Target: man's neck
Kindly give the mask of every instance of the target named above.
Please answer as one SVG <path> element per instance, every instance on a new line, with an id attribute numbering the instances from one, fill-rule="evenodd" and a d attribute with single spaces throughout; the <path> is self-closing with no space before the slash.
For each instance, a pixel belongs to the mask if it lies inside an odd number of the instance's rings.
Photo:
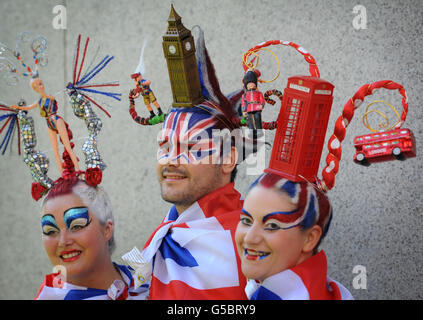
<path id="1" fill-rule="evenodd" d="M 176 205 L 175 203 L 175 207 L 179 215 L 181 214 L 189 208 L 193 203 L 185 205 Z"/>

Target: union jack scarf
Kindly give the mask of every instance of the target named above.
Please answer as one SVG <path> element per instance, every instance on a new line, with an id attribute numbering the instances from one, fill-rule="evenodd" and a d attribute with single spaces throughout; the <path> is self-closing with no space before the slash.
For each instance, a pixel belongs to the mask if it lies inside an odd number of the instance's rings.
<path id="1" fill-rule="evenodd" d="M 230 183 L 225 186 L 214 191 L 196 202 L 179 215 L 174 205 L 169 211 L 162 223 L 151 235 L 142 252 L 144 260 L 154 262 L 150 287 L 149 299 L 159 299 L 163 300 L 178 299 L 204 300 L 209 299 L 221 300 L 228 299 L 247 299 L 244 291 L 246 280 L 241 271 L 239 258 L 236 252 L 236 246 L 234 240 L 234 233 L 239 220 L 239 213 L 242 206 L 240 195 L 234 188 L 234 184 Z"/>
<path id="2" fill-rule="evenodd" d="M 146 299 L 146 289 L 144 285 L 134 290 L 134 281 L 130 270 L 125 266 L 114 263 L 114 265 L 119 271 L 125 283 L 120 280 L 115 280 L 115 281 L 108 290 L 90 288 L 73 285 L 69 283 L 57 281 L 59 273 L 50 274 L 46 276 L 34 300 L 127 300 L 142 300 Z"/>
<path id="3" fill-rule="evenodd" d="M 352 300 L 353 298 L 351 294 L 343 285 L 327 276 L 327 263 L 326 256 L 323 250 L 294 267 L 267 278 L 260 284 L 253 280 L 249 280 L 245 290 L 250 300 Z"/>

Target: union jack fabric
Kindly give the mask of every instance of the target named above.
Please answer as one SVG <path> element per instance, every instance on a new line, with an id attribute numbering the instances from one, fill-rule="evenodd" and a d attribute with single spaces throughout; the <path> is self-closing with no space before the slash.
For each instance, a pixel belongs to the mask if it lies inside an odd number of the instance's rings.
<path id="1" fill-rule="evenodd" d="M 213 116 L 218 111 L 204 104 L 189 108 L 175 108 L 171 109 L 158 136 L 159 148 L 157 154 L 157 159 L 159 163 L 171 161 L 177 161 L 184 164 L 197 162 L 204 158 L 217 153 L 217 141 L 213 141 L 212 129 L 214 129 L 216 120 Z"/>
<path id="2" fill-rule="evenodd" d="M 236 252 L 236 246 L 234 240 L 234 233 L 239 220 L 239 213 L 242 206 L 240 195 L 234 188 L 234 184 L 230 183 L 225 186 L 205 196 L 179 215 L 175 207 L 171 208 L 161 224 L 150 237 L 142 252 L 145 259 L 153 262 L 153 270 L 150 288 L 149 299 L 169 300 L 173 299 L 186 300 L 202 300 L 213 299 L 217 300 L 240 299 L 247 299 L 244 291 L 246 280 L 241 271 L 239 258 Z"/>
<path id="3" fill-rule="evenodd" d="M 69 283 L 57 281 L 59 273 L 50 274 L 46 276 L 34 300 L 127 300 L 142 300 L 146 299 L 147 292 L 144 285 L 134 290 L 134 281 L 130 270 L 125 266 L 114 263 L 114 265 L 119 271 L 125 283 L 120 280 L 116 280 L 108 290 L 90 288 L 73 285 Z"/>
<path id="4" fill-rule="evenodd" d="M 249 280 L 246 289 L 247 296 L 251 300 L 352 300 L 353 296 L 343 285 L 327 276 L 327 263 L 326 256 L 323 250 L 296 266 L 292 268 L 267 278 L 260 284 L 253 280 Z"/>

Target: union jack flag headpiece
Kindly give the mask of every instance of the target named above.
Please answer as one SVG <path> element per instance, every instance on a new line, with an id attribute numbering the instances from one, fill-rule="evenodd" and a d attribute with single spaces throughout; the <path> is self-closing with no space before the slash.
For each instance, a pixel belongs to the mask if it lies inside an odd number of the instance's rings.
<path id="1" fill-rule="evenodd" d="M 202 30 L 199 26 L 195 26 L 199 31 L 199 36 L 196 45 L 196 56 L 200 81 L 203 95 L 206 100 L 202 103 L 193 107 L 187 108 L 174 108 L 169 111 L 158 137 L 159 147 L 157 158 L 159 162 L 164 161 L 177 161 L 184 163 L 190 163 L 197 162 L 211 155 L 220 155 L 225 154 L 225 142 L 223 144 L 217 144 L 215 139 L 213 139 L 213 129 L 220 130 L 226 129 L 230 132 L 240 127 L 239 117 L 236 111 L 236 106 L 240 101 L 243 92 L 241 88 L 226 97 L 221 91 L 214 67 L 207 50 L 204 39 L 204 34 Z"/>

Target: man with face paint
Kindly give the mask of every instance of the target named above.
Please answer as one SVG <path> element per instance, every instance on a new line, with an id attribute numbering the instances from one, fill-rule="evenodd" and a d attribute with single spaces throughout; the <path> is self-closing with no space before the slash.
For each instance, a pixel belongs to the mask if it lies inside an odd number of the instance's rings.
<path id="1" fill-rule="evenodd" d="M 235 102 L 240 101 L 242 89 L 230 97 L 225 97 L 220 91 L 214 69 L 205 48 L 203 35 L 200 28 L 200 35 L 197 45 L 197 60 L 199 65 L 201 83 L 205 100 L 202 104 L 187 108 L 175 108 L 171 109 L 158 136 L 157 173 L 163 200 L 173 204 L 163 221 L 150 237 L 142 251 L 143 260 L 152 265 L 149 299 L 247 299 L 244 290 L 246 280 L 240 270 L 240 265 L 233 239 L 242 203 L 240 195 L 234 188 L 234 180 L 238 156 L 237 150 L 231 143 L 232 139 L 228 138 L 221 141 L 214 139 L 213 130 L 225 130 L 229 133 L 240 126 L 233 121 L 237 116 L 234 110 Z"/>

